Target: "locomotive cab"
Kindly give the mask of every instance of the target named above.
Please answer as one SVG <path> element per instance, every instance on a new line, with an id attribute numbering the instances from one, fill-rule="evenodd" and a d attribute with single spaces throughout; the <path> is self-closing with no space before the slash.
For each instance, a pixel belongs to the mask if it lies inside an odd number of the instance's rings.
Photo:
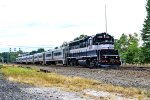
<path id="1" fill-rule="evenodd" d="M 93 38 L 93 45 L 97 45 L 106 44 L 110 44 L 114 45 L 114 38 L 110 35 L 106 33 L 102 33 L 100 34 L 96 34 Z"/>

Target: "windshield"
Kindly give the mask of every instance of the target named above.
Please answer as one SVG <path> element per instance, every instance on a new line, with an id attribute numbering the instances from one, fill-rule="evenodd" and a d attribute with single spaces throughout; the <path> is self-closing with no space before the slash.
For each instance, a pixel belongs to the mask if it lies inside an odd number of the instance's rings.
<path id="1" fill-rule="evenodd" d="M 100 51 L 100 55 L 118 55 L 118 51 L 117 50 L 113 50 L 107 49 L 109 50 L 102 50 Z"/>
<path id="2" fill-rule="evenodd" d="M 107 34 L 103 35 L 105 34 L 102 34 L 98 35 L 93 38 L 93 43 L 94 45 L 103 44 L 114 44 L 114 40 L 113 37 Z"/>

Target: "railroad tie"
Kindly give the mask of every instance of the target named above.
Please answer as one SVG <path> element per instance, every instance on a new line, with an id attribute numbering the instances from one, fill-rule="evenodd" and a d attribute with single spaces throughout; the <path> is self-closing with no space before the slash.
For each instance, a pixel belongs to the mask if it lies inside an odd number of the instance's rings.
<path id="1" fill-rule="evenodd" d="M 41 72 L 50 73 L 51 73 L 51 71 L 44 69 L 40 69 Z"/>

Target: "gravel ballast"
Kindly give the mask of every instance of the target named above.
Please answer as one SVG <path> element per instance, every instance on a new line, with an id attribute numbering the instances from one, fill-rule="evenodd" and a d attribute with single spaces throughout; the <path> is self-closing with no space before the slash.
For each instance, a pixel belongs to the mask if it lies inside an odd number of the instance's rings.
<path id="1" fill-rule="evenodd" d="M 11 82 L 5 79 L 3 75 L 1 73 L 0 75 L 0 100 L 73 100 L 71 99 L 78 100 L 84 100 L 86 99 L 82 98 L 82 94 L 74 92 L 66 92 L 57 88 L 45 88 L 41 87 L 39 88 L 24 84 Z"/>
<path id="2" fill-rule="evenodd" d="M 134 68 L 132 69 L 121 69 L 123 68 L 117 69 L 107 69 L 103 68 L 93 69 L 77 67 L 70 67 L 54 66 L 37 66 L 27 65 L 31 67 L 36 67 L 41 68 L 50 72 L 54 72 L 60 74 L 68 76 L 77 76 L 92 79 L 102 81 L 106 83 L 110 83 L 114 85 L 124 86 L 129 87 L 133 87 L 142 88 L 150 90 L 150 68 L 146 68 L 149 70 L 135 70 Z M 23 66 L 25 66 L 24 64 Z"/>
<path id="3" fill-rule="evenodd" d="M 71 67 L 51 66 L 45 66 L 47 67 L 40 66 L 24 65 L 22 66 L 29 67 L 37 67 L 41 69 L 48 70 L 48 72 L 53 72 L 64 75 L 69 76 L 76 76 L 93 79 L 102 81 L 107 83 L 111 83 L 115 85 L 123 86 L 132 87 L 144 88 L 149 90 L 150 88 L 150 71 L 148 70 L 134 70 L 114 69 L 93 69 L 77 67 L 78 68 Z M 0 75 L 0 100 L 73 100 L 89 100 L 94 98 L 92 97 L 88 97 L 83 94 L 86 92 L 88 92 L 86 94 L 90 93 L 94 96 L 95 95 L 102 96 L 100 95 L 105 94 L 103 91 L 96 92 L 96 91 L 91 90 L 79 92 L 73 92 L 65 91 L 61 89 L 54 87 L 45 88 L 43 87 L 35 87 L 25 84 L 7 81 L 1 73 Z M 119 98 L 123 98 L 124 97 L 117 96 L 115 97 L 119 100 L 122 100 Z M 106 94 L 109 95 L 109 93 Z"/>
<path id="4" fill-rule="evenodd" d="M 132 97 L 122 97 L 119 93 L 119 95 L 112 93 L 100 91 L 89 90 L 85 90 L 78 92 L 65 91 L 60 88 L 52 87 L 35 87 L 25 84 L 18 83 L 14 82 L 11 82 L 7 80 L 0 74 L 0 100 L 96 100 L 94 99 L 99 100 L 100 98 L 105 99 L 106 97 L 106 100 L 109 98 L 109 99 L 113 97 L 114 100 L 124 100 L 128 99 L 129 100 L 133 100 L 133 98 Z M 136 100 L 138 99 L 136 98 L 134 98 Z"/>

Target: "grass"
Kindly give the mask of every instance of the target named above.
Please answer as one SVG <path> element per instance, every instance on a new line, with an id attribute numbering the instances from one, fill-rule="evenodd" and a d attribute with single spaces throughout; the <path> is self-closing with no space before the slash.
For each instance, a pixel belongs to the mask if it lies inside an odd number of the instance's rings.
<path id="1" fill-rule="evenodd" d="M 14 66 L 8 66 L 6 67 L 2 67 L 0 71 L 2 73 L 10 80 L 12 81 L 25 83 L 30 84 L 35 86 L 48 87 L 54 86 L 57 87 L 63 87 L 65 89 L 73 91 L 81 91 L 85 89 L 92 89 L 97 90 L 110 92 L 122 94 L 124 96 L 140 97 L 144 97 L 145 95 L 144 91 L 136 88 L 127 88 L 119 86 L 114 86 L 110 84 L 108 84 L 94 80 L 86 79 L 87 78 L 73 77 L 69 77 L 61 75 L 59 75 L 55 73 L 48 73 L 40 72 L 40 71 L 36 69 L 32 69 L 22 68 Z"/>
<path id="2" fill-rule="evenodd" d="M 120 66 L 124 67 L 145 67 L 150 68 L 150 64 L 125 64 Z"/>
<path id="3" fill-rule="evenodd" d="M 146 90 L 148 91 L 145 91 L 146 95 L 150 98 L 150 90 Z"/>

